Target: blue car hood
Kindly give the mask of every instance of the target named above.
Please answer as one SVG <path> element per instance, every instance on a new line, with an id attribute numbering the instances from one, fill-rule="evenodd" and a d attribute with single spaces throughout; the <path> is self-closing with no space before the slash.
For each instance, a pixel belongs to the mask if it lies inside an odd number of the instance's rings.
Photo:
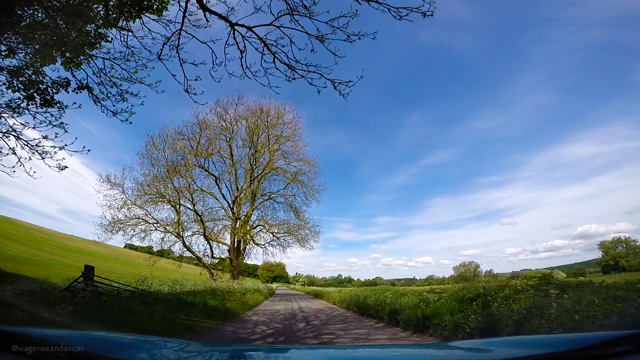
<path id="1" fill-rule="evenodd" d="M 503 359 L 570 350 L 596 344 L 623 336 L 640 332 L 634 331 L 508 337 L 436 343 L 420 345 L 350 345 L 330 346 L 326 345 L 308 346 L 254 345 L 240 345 L 236 346 L 209 344 L 177 339 L 122 333 L 0 326 L 0 329 L 24 334 L 57 343 L 69 347 L 82 347 L 84 351 L 120 359 L 135 360 L 162 359 L 188 359 L 192 360 L 205 359 L 209 360 L 220 359 L 270 360 L 307 359 L 401 359 L 405 360 L 420 359 Z"/>

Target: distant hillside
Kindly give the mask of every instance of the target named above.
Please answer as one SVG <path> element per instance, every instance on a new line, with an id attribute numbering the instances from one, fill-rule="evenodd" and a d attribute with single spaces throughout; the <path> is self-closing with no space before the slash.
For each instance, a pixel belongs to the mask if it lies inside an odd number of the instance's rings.
<path id="1" fill-rule="evenodd" d="M 188 281 L 209 278 L 202 273 L 202 268 L 148 255 L 142 253 L 65 234 L 0 215 L 0 271 L 8 272 L 38 278 L 46 278 L 56 281 L 63 281 L 79 276 L 85 264 L 95 265 L 97 274 L 108 278 L 134 281 L 142 275 L 157 279 L 179 279 Z"/>
<path id="2" fill-rule="evenodd" d="M 599 259 L 598 258 L 575 263 L 545 268 L 551 270 L 556 269 L 560 270 L 564 272 L 569 271 L 573 271 L 575 268 L 582 267 L 586 269 L 594 269 L 599 268 L 601 267 L 595 263 Z"/>

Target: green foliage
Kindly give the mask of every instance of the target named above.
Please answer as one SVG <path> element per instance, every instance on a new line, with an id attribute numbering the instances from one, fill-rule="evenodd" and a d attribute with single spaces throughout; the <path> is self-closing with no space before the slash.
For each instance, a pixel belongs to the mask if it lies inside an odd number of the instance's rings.
<path id="1" fill-rule="evenodd" d="M 259 265 L 249 263 L 245 262 L 242 262 L 239 267 L 239 276 L 243 277 L 254 278 L 258 279 L 258 273 Z M 232 269 L 230 263 L 228 259 L 219 259 L 213 266 L 213 268 L 219 271 L 227 273 L 231 273 Z"/>
<path id="2" fill-rule="evenodd" d="M 603 274 L 640 271 L 640 245 L 638 244 L 638 240 L 625 236 L 619 236 L 608 240 L 602 241 L 598 244 L 598 248 L 601 252 L 601 257 L 596 263 L 601 266 L 601 270 Z"/>
<path id="3" fill-rule="evenodd" d="M 172 249 L 159 249 L 153 252 L 153 255 L 164 258 L 170 259 L 174 259 L 175 257 L 174 253 Z"/>
<path id="4" fill-rule="evenodd" d="M 260 266 L 257 273 L 259 278 L 262 283 L 266 283 L 271 284 L 275 282 L 284 283 L 289 283 L 289 275 L 287 271 L 284 263 L 280 262 L 264 262 Z"/>
<path id="5" fill-rule="evenodd" d="M 19 167 L 32 176 L 34 172 L 26 166 L 26 162 L 37 159 L 60 172 L 65 169 L 60 156 L 56 156 L 60 150 L 87 153 L 86 149 L 72 149 L 61 137 L 68 132 L 68 124 L 62 120 L 66 109 L 77 107 L 76 103 L 64 102 L 66 94 L 85 94 L 105 115 L 127 121 L 132 114 L 132 105 L 139 96 L 132 86 L 140 85 L 155 88 L 154 83 L 148 82 L 143 74 L 137 75 L 133 73 L 134 69 L 148 73 L 151 67 L 136 53 L 140 50 L 134 44 L 125 50 L 121 45 L 121 38 L 117 35 L 147 14 L 161 13 L 169 7 L 165 0 L 106 1 L 98 0 L 31 0 L 27 1 L 1 1 L 0 6 L 0 115 L 0 158 L 9 157 L 11 166 L 0 162 L 0 172 L 13 174 Z M 34 137 L 25 136 L 23 132 L 28 129 L 34 130 L 41 135 Z"/>
<path id="6" fill-rule="evenodd" d="M 0 312 L 4 314 L 0 319 L 2 325 L 32 326 L 111 331 L 173 337 L 186 337 L 203 329 L 220 325 L 251 309 L 270 297 L 275 291 L 273 286 L 204 280 L 197 282 L 190 282 L 142 277 L 128 283 L 144 289 L 135 293 L 126 295 L 109 292 L 82 295 L 76 298 L 70 298 L 60 290 L 65 285 L 0 271 L 0 285 L 3 290 L 0 294 Z"/>
<path id="7" fill-rule="evenodd" d="M 195 266 L 201 266 L 201 265 L 197 259 L 191 256 L 183 255 L 184 254 L 180 254 L 175 257 L 175 260 L 181 263 L 183 263 Z"/>
<path id="8" fill-rule="evenodd" d="M 376 33 L 355 28 L 351 22 L 361 14 L 362 8 L 338 1 L 332 5 L 331 15 L 320 1 L 289 1 L 283 2 L 261 1 L 220 2 L 176 0 L 2 0 L 0 4 L 0 115 L 0 158 L 8 156 L 10 161 L 0 162 L 0 172 L 14 174 L 19 167 L 32 176 L 34 172 L 26 164 L 34 159 L 60 171 L 65 169 L 60 152 L 89 152 L 84 148 L 77 150 L 62 138 L 68 131 L 68 124 L 63 121 L 66 110 L 79 105 L 67 102 L 70 94 L 84 94 L 105 115 L 128 123 L 134 108 L 142 105 L 139 87 L 145 87 L 159 92 L 159 81 L 150 80 L 156 66 L 164 68 L 192 100 L 203 93 L 195 87 L 202 79 L 199 67 L 204 66 L 214 83 L 220 81 L 225 73 L 231 77 L 250 79 L 267 88 L 277 89 L 278 78 L 290 82 L 299 80 L 320 91 L 329 87 L 345 98 L 362 78 L 338 78 L 333 76 L 337 61 L 345 55 L 335 46 L 374 38 Z M 433 0 L 419 2 L 414 6 L 367 0 L 367 8 L 389 15 L 396 20 L 409 20 L 415 17 L 426 18 L 434 15 Z M 213 38 L 227 38 L 235 41 L 217 41 Z M 32 131 L 43 135 L 34 138 Z"/>
<path id="9" fill-rule="evenodd" d="M 573 278 L 582 278 L 587 277 L 589 273 L 588 270 L 582 267 L 578 267 L 574 269 L 574 270 L 567 273 L 567 276 Z"/>
<path id="10" fill-rule="evenodd" d="M 552 277 L 556 279 L 557 280 L 561 280 L 567 277 L 567 275 L 562 271 L 557 269 L 553 269 L 550 273 L 551 273 Z"/>
<path id="11" fill-rule="evenodd" d="M 166 257 L 161 255 L 163 255 L 167 254 L 166 249 L 160 249 L 156 251 L 154 251 L 153 246 L 150 245 L 146 246 L 137 245 L 129 243 L 125 243 L 124 248 L 125 249 L 131 250 L 147 254 L 154 255 L 161 257 Z M 169 250 L 173 255 L 173 251 Z"/>
<path id="12" fill-rule="evenodd" d="M 514 281 L 506 280 L 490 284 L 471 283 L 463 285 L 443 287 L 418 287 L 408 288 L 384 286 L 372 288 L 353 288 L 349 289 L 296 287 L 292 288 L 365 316 L 413 331 L 425 333 L 446 340 L 504 336 L 636 329 L 640 319 L 640 279 L 619 282 L 561 281 L 555 279 L 551 271 L 527 279 Z"/>
<path id="13" fill-rule="evenodd" d="M 482 276 L 482 272 L 481 265 L 474 261 L 465 261 L 457 265 L 452 268 L 453 272 L 453 278 L 458 282 L 463 283 L 476 281 Z"/>
<path id="14" fill-rule="evenodd" d="M 390 285 L 403 287 L 418 286 L 447 285 L 452 283 L 450 279 L 446 277 L 438 277 L 434 275 L 428 275 L 425 279 L 409 278 L 390 279 L 386 280 L 381 277 L 377 277 L 372 279 L 355 279 L 350 276 L 343 276 L 339 273 L 337 276 L 321 277 L 317 277 L 313 275 L 305 275 L 297 273 L 291 277 L 291 283 L 299 286 L 316 287 L 370 287 Z M 497 278 L 496 274 L 488 276 L 488 279 L 494 276 Z"/>

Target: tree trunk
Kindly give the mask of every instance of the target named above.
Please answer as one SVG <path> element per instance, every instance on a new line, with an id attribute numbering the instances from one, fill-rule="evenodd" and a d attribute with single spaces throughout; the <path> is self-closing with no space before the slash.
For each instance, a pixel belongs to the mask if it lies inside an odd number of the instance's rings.
<path id="1" fill-rule="evenodd" d="M 241 262 L 233 259 L 229 257 L 229 261 L 231 270 L 231 280 L 235 281 L 240 279 L 239 270 Z"/>

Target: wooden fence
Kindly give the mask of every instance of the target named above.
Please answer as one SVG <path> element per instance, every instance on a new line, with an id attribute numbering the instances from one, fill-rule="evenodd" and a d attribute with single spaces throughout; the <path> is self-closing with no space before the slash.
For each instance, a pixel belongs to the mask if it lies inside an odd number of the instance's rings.
<path id="1" fill-rule="evenodd" d="M 62 290 L 68 292 L 90 290 L 99 290 L 116 291 L 126 293 L 141 290 L 137 288 L 114 280 L 112 280 L 95 274 L 95 267 L 91 265 L 84 265 L 84 269 L 79 277 Z"/>

